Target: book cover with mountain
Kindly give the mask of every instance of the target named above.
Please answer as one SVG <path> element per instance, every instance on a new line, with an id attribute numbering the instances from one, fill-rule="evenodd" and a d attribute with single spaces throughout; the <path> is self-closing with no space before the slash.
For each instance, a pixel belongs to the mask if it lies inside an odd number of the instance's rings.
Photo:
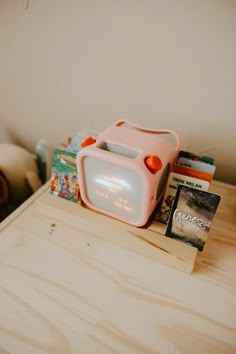
<path id="1" fill-rule="evenodd" d="M 183 185 L 179 185 L 176 194 L 168 222 L 165 235 L 196 247 L 199 251 L 203 250 L 214 217 L 220 201 L 220 196 L 212 193 L 188 187 Z"/>

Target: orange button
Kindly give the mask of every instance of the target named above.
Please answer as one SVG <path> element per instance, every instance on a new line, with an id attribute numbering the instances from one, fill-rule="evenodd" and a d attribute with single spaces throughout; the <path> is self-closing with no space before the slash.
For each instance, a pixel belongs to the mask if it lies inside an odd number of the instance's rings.
<path id="1" fill-rule="evenodd" d="M 96 138 L 95 140 L 93 137 L 89 137 L 87 138 L 81 143 L 81 147 L 83 147 L 83 148 L 92 144 L 96 142 Z"/>
<path id="2" fill-rule="evenodd" d="M 155 173 L 162 168 L 162 163 L 159 157 L 155 155 L 153 155 L 149 156 L 149 157 L 145 159 L 145 163 L 148 169 L 153 173 Z"/>

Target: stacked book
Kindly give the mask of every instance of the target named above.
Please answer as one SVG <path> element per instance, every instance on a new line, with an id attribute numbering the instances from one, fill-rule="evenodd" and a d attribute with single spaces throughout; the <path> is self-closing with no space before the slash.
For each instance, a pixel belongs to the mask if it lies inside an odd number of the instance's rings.
<path id="1" fill-rule="evenodd" d="M 165 192 L 159 215 L 159 221 L 163 223 L 167 224 L 165 235 L 189 244 L 197 248 L 201 251 L 203 250 L 212 221 L 220 201 L 220 197 L 208 191 L 216 169 L 213 158 L 206 156 L 199 156 L 187 151 L 180 151 L 175 165 L 169 175 Z"/>
<path id="2" fill-rule="evenodd" d="M 77 172 L 76 159 L 77 154 L 81 149 L 84 141 L 89 137 L 96 137 L 98 132 L 86 129 L 83 129 L 74 134 L 73 136 L 68 138 L 66 142 L 61 143 L 58 147 L 54 149 L 53 153 L 51 175 L 50 185 L 51 189 L 51 194 L 55 195 L 73 202 L 78 203 L 80 200 L 78 180 Z"/>

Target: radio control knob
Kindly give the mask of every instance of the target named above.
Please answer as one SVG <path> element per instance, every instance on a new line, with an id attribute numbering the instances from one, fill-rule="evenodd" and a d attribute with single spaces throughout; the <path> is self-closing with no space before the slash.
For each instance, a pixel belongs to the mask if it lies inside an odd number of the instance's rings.
<path id="1" fill-rule="evenodd" d="M 96 142 L 96 138 L 95 140 L 94 138 L 90 136 L 91 137 L 88 137 L 79 145 L 83 148 L 92 144 Z"/>
<path id="2" fill-rule="evenodd" d="M 149 172 L 155 173 L 162 168 L 162 164 L 161 160 L 158 156 L 154 155 L 150 155 L 152 156 L 147 157 L 145 160 L 146 167 L 151 171 Z"/>

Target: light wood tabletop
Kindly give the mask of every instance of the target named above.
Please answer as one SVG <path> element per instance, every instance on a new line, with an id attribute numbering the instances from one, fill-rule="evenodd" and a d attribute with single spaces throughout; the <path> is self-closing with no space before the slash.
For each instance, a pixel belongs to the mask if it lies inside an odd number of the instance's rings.
<path id="1" fill-rule="evenodd" d="M 192 247 L 170 239 L 161 235 L 163 226 L 154 221 L 147 229 L 133 227 L 94 212 L 76 204 L 50 194 L 48 184 L 44 186 L 4 221 L 0 225 L 0 354 L 40 354 L 44 353 L 57 354 L 75 353 L 88 354 L 128 353 L 150 354 L 154 353 L 173 354 L 236 354 L 236 187 L 215 181 L 209 190 L 221 196 L 221 201 L 212 225 L 204 252 L 198 252 Z"/>

